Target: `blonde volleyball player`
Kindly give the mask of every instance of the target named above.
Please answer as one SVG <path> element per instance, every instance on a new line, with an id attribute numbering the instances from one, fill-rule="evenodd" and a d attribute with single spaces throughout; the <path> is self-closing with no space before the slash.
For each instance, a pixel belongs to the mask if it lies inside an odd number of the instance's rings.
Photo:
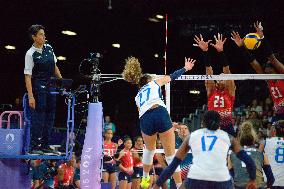
<path id="1" fill-rule="evenodd" d="M 152 167 L 153 161 L 154 152 L 155 152 L 157 136 L 158 134 L 164 148 L 167 163 L 170 164 L 174 158 L 175 150 L 175 138 L 174 129 L 169 115 L 167 111 L 166 106 L 162 98 L 161 90 L 161 86 L 162 86 L 171 81 L 176 79 L 187 71 L 191 70 L 194 66 L 195 60 L 189 58 L 185 58 L 185 63 L 183 68 L 176 71 L 168 76 L 164 76 L 160 78 L 154 80 L 150 75 L 146 74 L 142 75 L 142 70 L 139 62 L 137 58 L 133 57 L 129 57 L 126 61 L 125 68 L 122 74 L 125 80 L 139 86 L 139 91 L 135 98 L 136 104 L 138 108 L 140 121 L 140 125 L 142 136 L 146 146 L 146 148 L 144 151 L 142 160 L 143 164 L 143 176 L 141 180 L 141 188 L 148 188 L 150 184 L 150 178 L 149 173 Z M 176 166 L 174 178 L 178 189 L 182 183 L 180 172 L 180 168 Z"/>
<path id="2" fill-rule="evenodd" d="M 227 165 L 227 158 L 229 149 L 231 145 L 233 151 L 239 159 L 245 163 L 249 176 L 249 180 L 247 184 L 247 189 L 256 189 L 256 167 L 254 161 L 248 156 L 244 150 L 242 150 L 240 145 L 236 138 L 230 138 L 228 134 L 222 130 L 220 130 L 220 116 L 218 112 L 212 110 L 205 113 L 202 124 L 203 128 L 193 131 L 190 136 L 186 138 L 177 152 L 171 164 L 163 170 L 154 188 L 157 189 L 169 178 L 182 161 L 191 148 L 193 159 L 193 163 L 187 176 L 186 187 L 188 189 L 232 189 L 233 185 L 231 181 L 231 177 Z"/>
<path id="3" fill-rule="evenodd" d="M 257 140 L 257 135 L 255 131 L 251 122 L 247 121 L 241 124 L 239 136 L 241 146 L 243 146 L 244 150 L 248 153 L 255 163 L 256 165 L 256 180 L 258 189 L 262 189 L 266 187 L 270 188 L 274 182 L 274 178 L 268 158 L 267 154 L 266 154 L 262 152 L 258 149 L 255 146 Z M 233 172 L 235 189 L 245 189 L 247 181 L 249 180 L 245 165 L 237 158 L 236 154 L 232 153 L 228 161 L 228 166 L 230 170 L 230 172 Z M 264 177 L 263 170 L 267 178 L 267 185 L 264 181 Z"/>

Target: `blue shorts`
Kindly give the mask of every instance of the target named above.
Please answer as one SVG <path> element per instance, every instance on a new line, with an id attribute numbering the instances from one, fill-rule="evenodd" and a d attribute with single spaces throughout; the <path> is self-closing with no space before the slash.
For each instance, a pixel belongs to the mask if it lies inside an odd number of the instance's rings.
<path id="1" fill-rule="evenodd" d="M 106 172 L 110 174 L 114 173 L 115 171 L 116 173 L 116 165 L 111 163 L 103 163 L 103 168 L 102 172 Z"/>
<path id="2" fill-rule="evenodd" d="M 143 175 L 143 167 L 133 167 L 133 171 L 134 171 L 132 175 L 132 179 L 137 179 L 142 177 Z"/>
<path id="3" fill-rule="evenodd" d="M 162 174 L 163 168 L 161 167 L 157 167 L 153 169 L 155 169 L 155 174 L 159 176 L 160 176 L 161 172 Z"/>
<path id="4" fill-rule="evenodd" d="M 226 181 L 222 182 L 207 181 L 201 180 L 191 179 L 187 178 L 184 184 L 187 189 L 233 189 L 233 184 L 231 180 Z"/>
<path id="5" fill-rule="evenodd" d="M 140 119 L 140 125 L 141 131 L 145 134 L 149 136 L 151 136 L 157 133 L 162 133 L 172 128 L 172 124 L 171 119 L 166 108 L 162 106 L 158 106 L 157 108 L 151 109 L 150 109 L 144 113 Z"/>
<path id="6" fill-rule="evenodd" d="M 133 171 L 134 171 L 132 175 L 132 179 L 138 179 L 142 178 L 143 174 L 143 167 L 133 167 Z M 149 175 L 154 175 L 154 172 L 152 168 L 149 173 Z"/>
<path id="7" fill-rule="evenodd" d="M 127 180 L 129 184 L 131 181 L 132 183 L 132 179 L 131 175 L 128 174 L 124 172 L 119 172 L 118 179 L 120 181 L 122 181 Z"/>

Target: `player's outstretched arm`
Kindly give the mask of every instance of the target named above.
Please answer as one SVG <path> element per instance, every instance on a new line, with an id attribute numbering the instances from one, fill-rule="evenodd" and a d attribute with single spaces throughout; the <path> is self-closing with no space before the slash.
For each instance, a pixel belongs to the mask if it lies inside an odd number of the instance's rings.
<path id="1" fill-rule="evenodd" d="M 232 137 L 231 139 L 232 149 L 234 153 L 235 153 L 238 158 L 246 164 L 246 168 L 249 175 L 249 179 L 250 179 L 248 183 L 246 188 L 252 189 L 256 189 L 257 188 L 256 181 L 256 166 L 254 162 L 250 156 L 248 156 L 246 152 L 242 149 L 240 144 L 237 138 Z"/>
<path id="2" fill-rule="evenodd" d="M 268 188 L 272 187 L 273 183 L 274 185 L 275 179 L 271 168 L 268 157 L 266 154 L 263 154 L 264 156 L 263 169 L 265 173 L 267 180 L 267 188 Z"/>
<path id="3" fill-rule="evenodd" d="M 195 35 L 194 39 L 195 43 L 193 46 L 198 47 L 202 50 L 202 61 L 205 65 L 206 71 L 206 75 L 213 75 L 213 69 L 211 65 L 211 60 L 208 53 L 209 48 L 209 44 L 213 41 L 212 40 L 204 41 L 203 36 L 200 34 L 199 36 Z M 207 95 L 209 96 L 214 88 L 215 86 L 215 85 L 214 81 L 210 80 L 206 80 L 205 82 L 205 86 L 207 91 Z"/>
<path id="4" fill-rule="evenodd" d="M 231 38 L 236 44 L 239 48 L 241 52 L 242 57 L 245 63 L 250 64 L 255 71 L 255 72 L 259 74 L 263 74 L 264 73 L 263 69 L 260 64 L 248 51 L 244 46 L 243 44 L 243 40 L 240 36 L 238 32 L 233 31 L 231 34 Z"/>
<path id="5" fill-rule="evenodd" d="M 156 83 L 160 86 L 162 86 L 173 80 L 177 79 L 179 77 L 187 71 L 191 70 L 193 68 L 196 61 L 196 60 L 190 58 L 186 58 L 185 56 L 185 62 L 184 67 L 178 70 L 177 70 L 173 73 L 169 75 L 163 77 L 156 80 Z"/>

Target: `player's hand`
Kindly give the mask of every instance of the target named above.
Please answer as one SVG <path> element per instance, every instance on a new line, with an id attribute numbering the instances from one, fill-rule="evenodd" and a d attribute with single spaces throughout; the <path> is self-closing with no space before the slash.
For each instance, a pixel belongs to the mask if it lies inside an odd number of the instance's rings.
<path id="1" fill-rule="evenodd" d="M 261 37 L 259 38 L 263 38 L 264 37 L 263 28 L 261 24 L 262 23 L 258 21 L 254 23 L 254 27 L 256 31 L 256 33 Z"/>
<path id="2" fill-rule="evenodd" d="M 209 40 L 206 42 L 204 41 L 202 36 L 200 33 L 199 37 L 196 35 L 195 34 L 194 41 L 197 43 L 192 45 L 195 46 L 199 47 L 202 51 L 208 51 L 209 43 L 213 40 Z"/>
<path id="3" fill-rule="evenodd" d="M 214 34 L 215 44 L 209 44 L 212 46 L 219 52 L 223 52 L 223 48 L 224 44 L 227 39 L 225 37 L 223 40 L 223 35 L 219 33 L 218 34 L 216 38 L 216 34 L 215 36 Z"/>
<path id="4" fill-rule="evenodd" d="M 35 101 L 34 97 L 29 97 L 29 107 L 33 109 L 35 109 Z"/>
<path id="5" fill-rule="evenodd" d="M 196 60 L 190 58 L 186 58 L 185 56 L 185 64 L 184 68 L 188 71 L 192 69 L 194 65 L 194 62 L 195 64 Z"/>
<path id="6" fill-rule="evenodd" d="M 238 32 L 233 31 L 231 34 L 231 38 L 237 45 L 239 47 L 243 46 L 243 40 L 240 36 Z"/>
<path id="7" fill-rule="evenodd" d="M 246 186 L 246 189 L 257 189 L 257 187 L 256 180 L 249 180 L 249 181 Z"/>
<path id="8" fill-rule="evenodd" d="M 121 139 L 119 139 L 118 142 L 118 146 L 121 146 L 123 144 L 123 140 Z"/>

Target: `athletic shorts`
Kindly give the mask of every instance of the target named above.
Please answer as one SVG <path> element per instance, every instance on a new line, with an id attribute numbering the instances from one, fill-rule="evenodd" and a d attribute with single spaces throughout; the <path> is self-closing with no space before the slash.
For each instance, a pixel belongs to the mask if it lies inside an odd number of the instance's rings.
<path id="1" fill-rule="evenodd" d="M 134 171 L 132 175 L 132 179 L 137 179 L 142 177 L 143 175 L 143 167 L 133 167 L 133 171 Z"/>
<path id="2" fill-rule="evenodd" d="M 143 175 L 143 167 L 133 167 L 133 171 L 134 171 L 132 175 L 132 179 L 138 179 L 142 177 Z M 152 168 L 149 173 L 149 175 L 154 175 L 154 172 Z"/>
<path id="3" fill-rule="evenodd" d="M 131 175 L 128 174 L 124 172 L 119 172 L 118 179 L 120 181 L 122 181 L 127 180 L 129 184 L 131 181 L 132 183 L 132 179 Z"/>
<path id="4" fill-rule="evenodd" d="M 103 163 L 103 168 L 102 172 L 106 172 L 110 174 L 116 172 L 116 165 L 111 163 Z"/>
<path id="5" fill-rule="evenodd" d="M 226 181 L 222 182 L 218 182 L 210 181 L 199 180 L 187 178 L 184 184 L 187 189 L 233 189 L 233 184 L 231 180 Z"/>
<path id="6" fill-rule="evenodd" d="M 161 167 L 156 167 L 155 170 L 155 174 L 159 176 L 160 176 L 160 175 L 163 170 L 163 168 Z"/>
<path id="7" fill-rule="evenodd" d="M 154 135 L 156 133 L 162 133 L 172 128 L 172 123 L 169 115 L 168 112 L 165 107 L 161 106 L 156 107 L 158 108 L 150 109 L 144 113 L 140 119 L 140 127 L 142 132 L 147 135 L 150 136 Z"/>

